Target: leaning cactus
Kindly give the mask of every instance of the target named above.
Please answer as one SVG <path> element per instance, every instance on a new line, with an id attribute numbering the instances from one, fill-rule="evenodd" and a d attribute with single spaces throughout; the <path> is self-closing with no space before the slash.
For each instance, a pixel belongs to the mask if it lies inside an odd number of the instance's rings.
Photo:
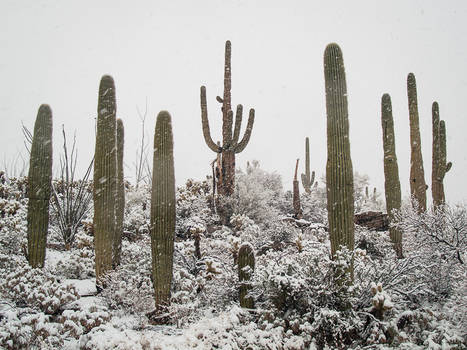
<path id="1" fill-rule="evenodd" d="M 152 268 L 153 282 L 155 293 L 155 299 L 156 311 L 162 311 L 170 304 L 170 292 L 173 270 L 173 259 L 175 228 L 175 184 L 173 150 L 173 141 L 171 119 L 170 114 L 165 111 L 161 111 L 157 117 L 154 140 L 154 150 L 150 226 L 152 258 Z"/>
<path id="2" fill-rule="evenodd" d="M 310 172 L 310 158 L 309 143 L 309 139 L 310 138 L 306 137 L 305 158 L 305 174 L 302 173 L 301 176 L 302 184 L 304 188 L 306 193 L 310 194 L 314 183 L 315 177 L 315 171 L 311 172 L 311 175 Z"/>
<path id="3" fill-rule="evenodd" d="M 327 141 L 328 157 L 326 169 L 327 207 L 332 256 L 335 257 L 336 251 L 345 246 L 353 252 L 354 246 L 354 204 L 353 173 L 350 152 L 346 81 L 343 58 L 341 50 L 337 44 L 332 43 L 327 46 L 324 55 L 324 67 L 326 98 L 327 122 Z"/>
<path id="4" fill-rule="evenodd" d="M 240 246 L 238 253 L 238 273 L 240 286 L 239 293 L 240 306 L 244 308 L 253 309 L 254 307 L 254 301 L 252 297 L 248 296 L 248 292 L 252 289 L 250 282 L 251 277 L 254 271 L 255 265 L 255 257 L 253 247 L 249 243 L 245 243 Z"/>
<path id="5" fill-rule="evenodd" d="M 422 212 L 426 211 L 426 192 L 427 186 L 425 181 L 423 163 L 421 148 L 421 140 L 419 126 L 419 120 L 417 96 L 416 81 L 413 73 L 409 73 L 407 79 L 408 103 L 409 108 L 410 130 L 411 156 L 410 181 L 410 189 L 412 197 L 417 201 L 418 211 Z"/>
<path id="6" fill-rule="evenodd" d="M 124 137 L 124 127 L 121 119 L 117 119 L 117 174 L 116 197 L 115 207 L 116 213 L 116 222 L 115 235 L 113 243 L 113 267 L 120 265 L 121 257 L 123 226 L 125 199 L 124 174 L 123 165 Z"/>
<path id="7" fill-rule="evenodd" d="M 222 103 L 222 113 L 223 119 L 222 133 L 223 141 L 221 147 L 213 141 L 211 137 L 207 112 L 206 89 L 203 85 L 201 88 L 201 108 L 202 126 L 204 138 L 207 145 L 211 150 L 222 155 L 221 164 L 221 169 L 219 169 L 218 188 L 219 195 L 231 196 L 234 191 L 235 167 L 235 154 L 242 152 L 248 143 L 250 138 L 253 126 L 255 113 L 254 109 L 250 109 L 248 121 L 244 136 L 239 143 L 240 130 L 242 119 L 242 113 L 243 109 L 242 105 L 238 105 L 236 110 L 235 125 L 232 132 L 233 122 L 233 113 L 231 107 L 231 44 L 228 40 L 225 45 L 224 87 L 224 91 L 223 98 L 217 96 L 217 101 Z"/>
<path id="8" fill-rule="evenodd" d="M 444 186 L 443 182 L 445 174 L 450 170 L 452 163 L 446 163 L 446 134 L 445 123 L 439 117 L 439 107 L 437 102 L 434 102 L 432 106 L 432 116 L 433 138 L 432 173 L 432 189 L 433 207 L 436 208 L 445 202 Z"/>
<path id="9" fill-rule="evenodd" d="M 115 87 L 113 77 L 106 75 L 101 78 L 99 89 L 98 110 L 94 167 L 94 189 L 93 193 L 94 199 L 94 237 L 96 278 L 98 286 L 104 284 L 103 278 L 106 272 L 112 268 L 112 262 L 113 244 L 115 235 L 116 221 L 115 211 L 116 193 L 117 156 L 116 151 L 116 108 Z"/>
<path id="10" fill-rule="evenodd" d="M 393 120 L 391 99 L 389 94 L 384 94 L 382 97 L 381 109 L 383 137 L 384 159 L 385 189 L 386 207 L 391 223 L 394 219 L 394 210 L 400 209 L 401 205 L 401 192 L 398 167 L 395 146 L 394 124 Z M 390 227 L 389 232 L 397 255 L 400 259 L 402 256 L 402 232 L 394 227 Z"/>
<path id="11" fill-rule="evenodd" d="M 27 231 L 28 242 L 27 257 L 29 264 L 34 268 L 43 267 L 45 262 L 46 244 L 49 221 L 49 205 L 51 193 L 52 169 L 52 111 L 48 105 L 41 105 L 39 109 L 34 127 L 34 131 L 30 154 L 30 163 L 28 177 L 28 194 Z"/>
<path id="12" fill-rule="evenodd" d="M 297 159 L 296 164 L 294 177 L 293 184 L 293 202 L 294 214 L 295 218 L 300 219 L 301 219 L 302 215 L 300 200 L 299 183 L 297 179 L 297 175 L 299 162 L 299 159 Z"/>

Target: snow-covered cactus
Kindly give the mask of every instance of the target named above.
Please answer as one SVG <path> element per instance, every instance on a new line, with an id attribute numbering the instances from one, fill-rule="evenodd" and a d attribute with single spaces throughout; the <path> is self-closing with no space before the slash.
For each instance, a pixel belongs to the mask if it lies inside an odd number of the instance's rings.
<path id="1" fill-rule="evenodd" d="M 49 221 L 49 205 L 51 193 L 52 169 L 52 112 L 49 106 L 44 104 L 40 106 L 35 123 L 30 154 L 30 162 L 28 178 L 28 192 L 27 233 L 28 241 L 27 258 L 30 265 L 34 268 L 44 266 L 46 250 L 46 244 Z"/>
<path id="2" fill-rule="evenodd" d="M 117 121 L 117 172 L 116 199 L 115 207 L 116 213 L 116 224 L 115 235 L 113 243 L 113 267 L 120 265 L 122 243 L 123 225 L 125 202 L 125 195 L 124 176 L 123 163 L 124 141 L 124 130 L 123 121 L 119 118 Z"/>
<path id="3" fill-rule="evenodd" d="M 410 180 L 410 189 L 412 197 L 417 201 L 419 213 L 426 211 L 426 192 L 427 186 L 425 181 L 423 163 L 421 148 L 421 141 L 419 125 L 419 119 L 416 82 L 415 77 L 413 73 L 409 73 L 407 79 L 408 105 L 409 109 L 410 131 L 411 155 Z"/>
<path id="4" fill-rule="evenodd" d="M 331 240 L 331 252 L 334 257 L 337 251 L 344 245 L 353 252 L 354 246 L 354 196 L 352 163 L 350 153 L 349 130 L 346 82 L 342 52 L 337 44 L 333 43 L 327 46 L 324 55 L 324 67 L 326 98 L 327 122 L 327 157 L 326 174 L 327 204 L 330 240 Z"/>
<path id="5" fill-rule="evenodd" d="M 226 41 L 225 48 L 224 83 L 224 89 L 223 98 L 217 96 L 217 101 L 222 103 L 222 121 L 223 119 L 222 133 L 223 141 L 221 146 L 215 143 L 211 137 L 207 112 L 206 91 L 205 85 L 201 87 L 201 108 L 202 126 L 204 138 L 207 145 L 211 150 L 222 155 L 220 173 L 218 181 L 218 193 L 221 195 L 230 196 L 234 192 L 235 170 L 235 154 L 243 151 L 249 141 L 254 121 L 255 113 L 254 109 L 250 109 L 248 121 L 244 136 L 239 143 L 240 130 L 242 119 L 242 113 L 243 109 L 242 105 L 238 105 L 236 111 L 235 124 L 232 133 L 233 121 L 233 113 L 231 107 L 231 45 L 230 41 Z"/>
<path id="6" fill-rule="evenodd" d="M 432 109 L 432 131 L 433 135 L 432 156 L 432 196 L 434 209 L 445 202 L 444 184 L 443 183 L 445 174 L 449 171 L 452 165 L 452 162 L 447 163 L 446 141 L 446 135 L 445 122 L 439 118 L 439 107 L 437 102 L 433 102 Z"/>
<path id="7" fill-rule="evenodd" d="M 254 301 L 252 297 L 248 296 L 248 292 L 252 289 L 250 282 L 251 277 L 254 271 L 255 265 L 255 257 L 253 248 L 250 243 L 245 243 L 240 246 L 238 253 L 238 272 L 240 287 L 239 292 L 239 296 L 240 306 L 244 308 L 253 309 L 254 307 Z"/>
<path id="8" fill-rule="evenodd" d="M 315 177 L 315 171 L 310 172 L 310 158 L 309 143 L 309 139 L 310 138 L 306 137 L 305 152 L 305 174 L 302 173 L 301 176 L 302 184 L 304 188 L 306 193 L 310 194 L 314 183 Z"/>
<path id="9" fill-rule="evenodd" d="M 299 159 L 297 159 L 296 164 L 293 183 L 293 204 L 294 214 L 295 218 L 300 219 L 301 219 L 302 215 L 300 200 L 299 183 L 297 177 L 298 167 L 299 163 Z"/>
<path id="10" fill-rule="evenodd" d="M 384 313 L 392 309 L 393 308 L 393 304 L 390 297 L 383 289 L 381 283 L 375 284 L 374 281 L 371 285 L 370 289 L 372 296 L 372 308 L 371 312 L 377 319 L 382 320 L 384 319 Z"/>
<path id="11" fill-rule="evenodd" d="M 384 160 L 385 188 L 386 208 L 391 222 L 394 221 L 394 209 L 400 209 L 401 205 L 401 192 L 397 159 L 396 154 L 395 143 L 394 124 L 393 120 L 391 99 L 389 94 L 384 94 L 382 97 L 381 108 L 381 116 L 383 136 Z M 402 257 L 402 232 L 394 227 L 390 227 L 389 233 L 398 257 Z"/>
<path id="12" fill-rule="evenodd" d="M 157 117 L 154 140 L 154 149 L 150 223 L 153 281 L 155 293 L 155 301 L 156 311 L 162 311 L 170 302 L 170 290 L 172 281 L 173 269 L 173 260 L 176 210 L 175 209 L 175 183 L 173 149 L 173 140 L 171 118 L 170 114 L 166 111 L 161 111 Z"/>
<path id="13" fill-rule="evenodd" d="M 94 190 L 93 194 L 94 204 L 94 237 L 96 278 L 98 285 L 104 284 L 102 279 L 106 271 L 112 269 L 113 242 L 115 236 L 116 220 L 115 212 L 116 192 L 117 157 L 116 146 L 116 106 L 115 87 L 113 77 L 106 75 L 101 78 L 99 89 L 98 110 L 94 166 Z"/>

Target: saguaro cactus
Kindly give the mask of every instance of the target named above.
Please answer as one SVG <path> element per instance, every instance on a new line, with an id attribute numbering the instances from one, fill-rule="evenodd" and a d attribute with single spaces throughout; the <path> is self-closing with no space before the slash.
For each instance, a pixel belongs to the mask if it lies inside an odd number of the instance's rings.
<path id="1" fill-rule="evenodd" d="M 170 289 L 172 280 L 173 268 L 173 258 L 175 227 L 175 184 L 173 150 L 173 141 L 171 119 L 170 114 L 165 111 L 161 111 L 157 117 L 154 140 L 154 150 L 150 224 L 152 259 L 152 269 L 156 310 L 161 312 L 170 302 Z"/>
<path id="2" fill-rule="evenodd" d="M 346 246 L 351 252 L 354 248 L 354 196 L 352 163 L 350 153 L 349 130 L 346 81 L 342 52 L 337 44 L 333 43 L 327 46 L 324 55 L 324 67 L 326 98 L 327 122 L 327 157 L 326 174 L 327 204 L 330 240 L 331 240 L 331 251 L 333 258 L 341 246 Z"/>
<path id="3" fill-rule="evenodd" d="M 421 141 L 419 125 L 419 118 L 417 96 L 416 81 L 413 73 L 409 73 L 407 79 L 408 104 L 409 108 L 410 131 L 411 153 L 410 184 L 410 190 L 413 197 L 418 203 L 418 209 L 420 213 L 426 211 L 426 192 L 427 186 L 425 181 L 422 155 L 421 148 Z"/>
<path id="4" fill-rule="evenodd" d="M 305 154 L 305 174 L 302 173 L 301 176 L 302 184 L 304 188 L 306 193 L 310 194 L 315 178 L 315 171 L 310 172 L 310 158 L 309 143 L 309 139 L 310 138 L 306 137 Z"/>
<path id="5" fill-rule="evenodd" d="M 295 218 L 300 219 L 301 219 L 302 215 L 300 200 L 299 183 L 297 179 L 297 175 L 299 162 L 299 159 L 297 159 L 296 164 L 293 183 L 293 205 Z"/>
<path id="6" fill-rule="evenodd" d="M 113 77 L 106 75 L 101 78 L 99 89 L 98 110 L 94 167 L 94 189 L 93 193 L 94 205 L 94 235 L 95 257 L 96 280 L 98 285 L 104 285 L 102 278 L 106 272 L 112 268 L 112 258 L 116 224 L 115 208 L 116 198 L 116 171 L 117 167 L 116 142 L 116 108 L 115 87 Z"/>
<path id="7" fill-rule="evenodd" d="M 389 220 L 393 222 L 394 216 L 393 209 L 400 209 L 401 203 L 401 192 L 398 167 L 395 145 L 394 123 L 393 120 L 391 99 L 389 94 L 384 94 L 382 97 L 381 108 L 381 116 L 383 136 L 384 160 L 385 188 L 386 208 L 389 216 Z M 402 232 L 394 227 L 390 227 L 389 232 L 397 255 L 400 259 L 402 256 Z"/>
<path id="8" fill-rule="evenodd" d="M 432 109 L 432 130 L 433 134 L 432 157 L 432 196 L 434 209 L 445 202 L 444 186 L 443 182 L 445 174 L 450 170 L 452 163 L 446 163 L 447 158 L 446 149 L 446 135 L 445 122 L 439 119 L 439 107 L 437 102 L 433 102 Z"/>
<path id="9" fill-rule="evenodd" d="M 240 307 L 252 309 L 254 308 L 254 301 L 251 296 L 247 296 L 252 287 L 251 288 L 250 280 L 255 268 L 255 257 L 254 253 L 253 248 L 250 243 L 245 243 L 240 246 L 238 253 L 238 273 L 240 285 L 239 294 Z"/>
<path id="10" fill-rule="evenodd" d="M 35 123 L 30 155 L 30 163 L 28 177 L 28 194 L 27 231 L 28 243 L 27 258 L 30 265 L 34 268 L 44 266 L 46 250 L 46 244 L 49 221 L 49 205 L 51 193 L 52 169 L 52 112 L 49 106 L 44 104 L 40 106 Z"/>
<path id="11" fill-rule="evenodd" d="M 115 234 L 113 244 L 113 267 L 120 266 L 122 241 L 125 200 L 124 174 L 123 165 L 124 139 L 124 128 L 122 119 L 117 119 L 117 173 L 116 196 L 115 208 L 116 212 L 116 223 Z"/>
<path id="12" fill-rule="evenodd" d="M 233 121 L 233 113 L 231 109 L 231 44 L 228 40 L 225 45 L 224 85 L 224 89 L 223 98 L 217 96 L 217 101 L 222 103 L 222 121 L 223 119 L 222 133 L 223 141 L 221 147 L 211 139 L 207 110 L 206 89 L 203 85 L 201 88 L 201 108 L 202 126 L 204 138 L 207 145 L 211 150 L 222 155 L 220 173 L 217 186 L 219 195 L 230 196 L 234 191 L 235 167 L 235 154 L 243 151 L 249 141 L 254 121 L 255 113 L 254 109 L 250 109 L 248 123 L 243 137 L 239 143 L 239 140 L 243 109 L 242 105 L 238 105 L 236 111 L 235 125 L 232 133 Z"/>

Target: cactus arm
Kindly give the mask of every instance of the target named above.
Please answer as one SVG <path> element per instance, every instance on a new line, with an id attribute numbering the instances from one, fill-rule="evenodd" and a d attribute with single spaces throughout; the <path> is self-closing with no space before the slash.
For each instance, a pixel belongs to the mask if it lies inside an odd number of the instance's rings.
<path id="1" fill-rule="evenodd" d="M 450 171 L 448 170 L 450 170 L 452 166 L 452 162 L 448 162 L 446 166 L 446 170 L 445 171 L 446 173 Z"/>
<path id="2" fill-rule="evenodd" d="M 201 110 L 202 124 L 203 134 L 206 144 L 212 151 L 217 153 L 220 152 L 220 149 L 212 139 L 210 134 L 210 130 L 207 110 L 206 91 L 206 90 L 205 86 L 201 86 L 200 92 L 201 104 Z"/>
<path id="3" fill-rule="evenodd" d="M 255 110 L 250 108 L 249 115 L 247 126 L 243 137 L 240 143 L 237 144 L 235 148 L 235 153 L 239 153 L 243 151 L 247 145 L 250 139 L 253 126 L 255 117 Z"/>
<path id="4" fill-rule="evenodd" d="M 238 143 L 240 132 L 241 125 L 242 119 L 243 107 L 240 103 L 239 105 L 237 105 L 235 121 L 234 132 L 232 143 L 232 146 L 235 147 Z"/>
<path id="5" fill-rule="evenodd" d="M 232 139 L 232 117 L 229 113 L 231 110 L 231 42 L 226 40 L 225 49 L 224 77 L 224 87 L 222 112 L 223 114 L 223 126 L 222 130 L 223 138 L 223 147 L 230 146 Z"/>

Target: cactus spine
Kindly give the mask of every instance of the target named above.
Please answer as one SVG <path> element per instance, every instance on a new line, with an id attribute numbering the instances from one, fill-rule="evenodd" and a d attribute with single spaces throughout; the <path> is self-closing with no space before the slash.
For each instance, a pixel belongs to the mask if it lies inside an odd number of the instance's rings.
<path id="1" fill-rule="evenodd" d="M 247 296 L 252 287 L 251 288 L 250 280 L 255 268 L 255 257 L 253 249 L 251 245 L 247 243 L 243 243 L 239 249 L 238 254 L 238 272 L 239 280 L 240 284 L 239 295 L 240 306 L 244 308 L 253 309 L 254 307 L 254 301 L 251 296 Z"/>
<path id="2" fill-rule="evenodd" d="M 170 302 L 170 289 L 172 280 L 173 268 L 173 258 L 175 227 L 175 184 L 173 150 L 173 141 L 171 119 L 170 114 L 165 111 L 161 111 L 157 117 L 154 140 L 154 150 L 150 224 L 152 259 L 152 271 L 155 294 L 155 301 L 156 311 L 162 311 Z"/>
<path id="3" fill-rule="evenodd" d="M 410 131 L 411 153 L 410 184 L 410 189 L 412 197 L 418 202 L 418 211 L 422 212 L 426 211 L 426 192 L 427 186 L 425 181 L 423 163 L 421 148 L 421 141 L 419 125 L 419 118 L 417 96 L 416 81 L 413 73 L 409 73 L 407 79 L 408 104 L 409 108 Z"/>
<path id="4" fill-rule="evenodd" d="M 439 118 L 439 107 L 437 102 L 433 102 L 432 109 L 432 115 L 433 149 L 432 162 L 432 189 L 433 207 L 436 208 L 445 203 L 444 185 L 443 182 L 445 174 L 450 170 L 452 163 L 446 163 L 447 158 L 446 145 L 446 135 L 445 122 Z"/>
<path id="5" fill-rule="evenodd" d="M 296 162 L 293 184 L 293 202 L 294 214 L 295 218 L 300 219 L 301 219 L 302 215 L 300 200 L 299 183 L 297 179 L 297 175 L 299 162 L 299 159 L 297 159 Z"/>
<path id="6" fill-rule="evenodd" d="M 204 138 L 207 145 L 211 150 L 222 155 L 220 172 L 217 186 L 219 195 L 230 196 L 234 191 L 235 167 L 235 154 L 242 152 L 248 143 L 250 138 L 253 126 L 255 113 L 254 109 L 250 109 L 248 123 L 242 140 L 239 142 L 240 131 L 243 109 L 242 105 L 238 105 L 236 111 L 235 125 L 232 133 L 233 121 L 233 113 L 231 109 L 231 44 L 228 40 L 225 45 L 224 83 L 224 89 L 223 98 L 217 96 L 217 101 L 222 103 L 222 118 L 223 122 L 222 131 L 223 141 L 222 146 L 217 145 L 211 138 L 207 110 L 206 89 L 203 85 L 201 88 L 201 108 L 202 126 Z"/>
<path id="7" fill-rule="evenodd" d="M 382 97 L 381 108 L 381 116 L 383 136 L 384 160 L 385 188 L 386 208 L 391 222 L 394 218 L 394 209 L 400 209 L 401 203 L 401 192 L 398 167 L 395 145 L 394 123 L 393 120 L 391 99 L 389 94 L 384 94 Z M 389 232 L 392 243 L 393 242 L 396 253 L 399 258 L 402 258 L 402 232 L 394 227 L 390 227 Z"/>
<path id="8" fill-rule="evenodd" d="M 306 193 L 310 194 L 315 178 L 315 171 L 311 172 L 311 175 L 310 172 L 310 158 L 309 143 L 309 139 L 310 138 L 306 137 L 305 152 L 305 174 L 302 173 L 301 176 L 302 184 L 304 188 Z"/>
<path id="9" fill-rule="evenodd" d="M 51 192 L 52 170 L 52 112 L 49 106 L 44 104 L 40 106 L 35 123 L 30 155 L 30 163 L 28 177 L 28 194 L 27 231 L 28 243 L 27 258 L 30 265 L 34 268 L 43 267 L 45 262 L 46 244 L 49 221 L 49 205 Z"/>
<path id="10" fill-rule="evenodd" d="M 117 174 L 116 197 L 115 207 L 116 213 L 116 224 L 115 235 L 113 243 L 113 267 L 120 265 L 121 257 L 123 226 L 125 199 L 124 174 L 123 163 L 124 141 L 124 128 L 122 119 L 117 119 L 117 167 Z"/>
<path id="11" fill-rule="evenodd" d="M 94 205 L 94 238 L 96 279 L 98 286 L 104 285 L 103 278 L 106 272 L 112 268 L 113 242 L 114 242 L 116 223 L 115 209 L 116 195 L 116 174 L 117 166 L 116 143 L 116 108 L 115 87 L 113 77 L 106 75 L 101 78 L 99 89 L 98 112 L 96 134 L 95 156 L 94 165 L 94 189 L 93 193 Z"/>
<path id="12" fill-rule="evenodd" d="M 353 173 L 350 152 L 346 81 L 342 52 L 337 44 L 333 43 L 327 46 L 324 55 L 324 67 L 326 98 L 327 124 L 327 146 L 328 152 L 326 170 L 327 205 L 330 238 L 331 242 L 331 251 L 333 258 L 342 245 L 353 251 L 354 247 L 354 204 Z"/>

